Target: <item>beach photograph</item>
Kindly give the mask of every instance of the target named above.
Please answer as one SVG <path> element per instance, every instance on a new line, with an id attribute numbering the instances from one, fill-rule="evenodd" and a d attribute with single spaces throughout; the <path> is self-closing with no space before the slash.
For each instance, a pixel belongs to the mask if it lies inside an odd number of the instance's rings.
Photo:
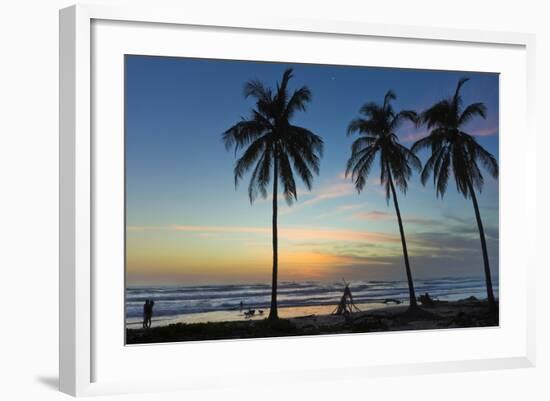
<path id="1" fill-rule="evenodd" d="M 191 58 L 137 55 L 125 55 L 125 339 L 127 345 L 195 341 L 475 328 L 499 326 L 499 77 L 498 73 Z"/>

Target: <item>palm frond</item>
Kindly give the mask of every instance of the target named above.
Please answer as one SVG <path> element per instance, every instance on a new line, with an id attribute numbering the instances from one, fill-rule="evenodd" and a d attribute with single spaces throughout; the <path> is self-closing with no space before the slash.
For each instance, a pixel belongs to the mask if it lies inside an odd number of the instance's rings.
<path id="1" fill-rule="evenodd" d="M 386 110 L 389 106 L 391 101 L 396 99 L 397 98 L 395 92 L 392 90 L 388 90 L 385 95 L 384 97 L 383 108 L 384 109 Z"/>
<path id="2" fill-rule="evenodd" d="M 352 175 L 352 179 L 355 179 L 354 174 L 352 172 L 356 167 L 361 159 L 368 153 L 372 151 L 377 151 L 371 147 L 368 147 L 356 152 L 352 152 L 352 153 L 348 160 L 346 164 L 346 169 L 345 173 L 346 179 L 350 174 Z"/>
<path id="3" fill-rule="evenodd" d="M 324 142 L 320 136 L 305 128 L 298 126 L 290 125 L 288 128 L 288 133 L 289 137 L 287 143 L 294 144 L 300 147 L 304 154 L 313 154 L 318 156 L 319 158 L 323 156 L 324 150 Z"/>
<path id="4" fill-rule="evenodd" d="M 373 136 L 378 136 L 381 130 L 377 126 L 377 122 L 372 120 L 367 120 L 360 118 L 356 118 L 351 121 L 348 126 L 347 131 L 347 135 L 349 136 L 357 132 L 357 133 L 367 135 Z"/>
<path id="5" fill-rule="evenodd" d="M 475 159 L 480 160 L 483 166 L 489 173 L 494 179 L 498 178 L 499 172 L 499 167 L 495 157 L 478 144 L 476 143 L 471 145 L 470 151 L 474 158 Z"/>
<path id="6" fill-rule="evenodd" d="M 291 119 L 296 111 L 306 111 L 306 107 L 307 103 L 311 102 L 312 97 L 310 89 L 305 85 L 294 92 L 286 106 L 285 115 L 287 119 Z"/>
<path id="7" fill-rule="evenodd" d="M 422 164 L 420 160 L 411 150 L 400 144 L 396 144 L 396 145 L 402 154 L 403 156 L 403 163 L 407 165 L 412 167 L 414 170 L 419 171 L 422 169 Z"/>
<path id="8" fill-rule="evenodd" d="M 370 102 L 365 104 L 360 108 L 359 112 L 366 117 L 371 119 L 378 115 L 382 114 L 383 110 L 377 103 L 373 102 Z"/>
<path id="9" fill-rule="evenodd" d="M 281 153 L 278 158 L 279 162 L 279 179 L 283 187 L 283 194 L 288 205 L 291 205 L 297 198 L 297 194 L 295 181 L 293 176 L 293 172 L 287 154 Z M 309 188 L 311 187 L 311 183 L 309 181 Z M 275 176 L 274 179 L 278 179 Z"/>
<path id="10" fill-rule="evenodd" d="M 428 136 L 422 138 L 418 140 L 412 145 L 411 150 L 413 153 L 417 153 L 424 149 L 432 148 L 432 147 L 434 143 L 435 139 L 432 135 L 428 135 Z"/>
<path id="11" fill-rule="evenodd" d="M 266 133 L 267 127 L 263 126 L 256 121 L 252 120 L 243 120 L 230 128 L 222 134 L 222 139 L 227 150 L 231 149 L 233 147 L 235 148 L 235 152 L 241 148 L 256 140 Z"/>
<path id="12" fill-rule="evenodd" d="M 411 110 L 403 110 L 396 114 L 390 122 L 388 128 L 390 132 L 394 132 L 406 121 L 412 122 L 416 126 L 419 120 L 418 116 L 416 112 Z"/>
<path id="13" fill-rule="evenodd" d="M 368 147 L 373 146 L 375 145 L 378 139 L 373 137 L 366 136 L 362 136 L 358 138 L 352 143 L 352 145 L 351 150 L 352 154 L 356 154 Z"/>
<path id="14" fill-rule="evenodd" d="M 434 180 L 436 183 L 436 196 L 443 198 L 447 188 L 450 172 L 451 157 L 450 152 L 443 152 L 442 156 L 436 162 L 434 169 Z"/>
<path id="15" fill-rule="evenodd" d="M 456 89 L 452 99 L 451 100 L 451 107 L 452 111 L 451 115 L 455 120 L 455 124 L 457 124 L 456 119 L 461 113 L 462 105 L 462 97 L 460 94 L 461 89 L 464 84 L 468 81 L 469 81 L 469 78 L 463 77 L 458 81 Z"/>
<path id="16" fill-rule="evenodd" d="M 269 163 L 270 157 L 268 154 L 264 153 L 256 164 L 250 179 L 248 188 L 248 192 L 250 203 L 252 204 L 256 198 L 259 192 L 263 198 L 267 198 L 267 191 L 265 183 L 259 178 L 263 171 L 265 164 Z M 269 174 L 269 168 L 268 170 L 268 176 Z"/>
<path id="17" fill-rule="evenodd" d="M 243 94 L 245 98 L 253 97 L 266 103 L 272 101 L 272 93 L 270 89 L 265 87 L 261 81 L 257 80 L 251 80 L 246 82 L 243 89 Z"/>
<path id="18" fill-rule="evenodd" d="M 450 125 L 452 123 L 450 121 L 452 117 L 452 107 L 451 103 L 447 100 L 442 100 L 421 113 L 420 118 L 423 123 L 427 125 L 428 129 L 445 127 Z"/>
<path id="19" fill-rule="evenodd" d="M 435 183 L 435 177 L 436 175 L 435 166 L 441 164 L 441 158 L 443 157 L 443 153 L 448 149 L 444 147 L 440 147 L 439 149 L 433 151 L 425 164 L 421 173 L 421 183 L 425 186 L 431 174 L 434 174 L 434 185 Z"/>
<path id="20" fill-rule="evenodd" d="M 458 120 L 458 127 L 462 126 L 476 116 L 479 116 L 485 119 L 486 117 L 487 109 L 484 103 L 479 102 L 477 103 L 473 103 L 467 106 L 463 111 Z"/>
<path id="21" fill-rule="evenodd" d="M 294 144 L 295 145 L 287 145 L 284 153 L 286 157 L 290 157 L 294 169 L 306 186 L 309 191 L 312 187 L 313 175 L 312 170 L 315 174 L 319 174 L 319 169 L 320 159 L 317 154 Z"/>
<path id="22" fill-rule="evenodd" d="M 461 98 L 460 96 L 460 92 L 464 84 L 470 80 L 471 79 L 467 77 L 464 77 L 460 78 L 457 84 L 454 95 L 453 96 L 453 100 L 458 104 Z"/>
<path id="23" fill-rule="evenodd" d="M 259 159 L 262 155 L 262 153 L 266 148 L 266 142 L 265 138 L 259 138 L 254 141 L 246 150 L 243 154 L 237 161 L 234 168 L 234 176 L 235 186 L 237 187 L 239 181 L 246 172 L 251 168 L 255 161 Z"/>
<path id="24" fill-rule="evenodd" d="M 373 165 L 376 156 L 376 152 L 375 148 L 368 148 L 361 152 L 361 154 L 356 154 L 351 156 L 347 163 L 346 176 L 348 176 L 351 172 L 351 177 L 356 189 L 359 193 L 364 189 L 365 184 Z"/>

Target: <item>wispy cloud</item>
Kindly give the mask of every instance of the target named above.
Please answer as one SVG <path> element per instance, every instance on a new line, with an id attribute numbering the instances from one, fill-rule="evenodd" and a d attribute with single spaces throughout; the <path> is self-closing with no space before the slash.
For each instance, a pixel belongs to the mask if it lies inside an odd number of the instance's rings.
<path id="1" fill-rule="evenodd" d="M 366 203 L 360 204 L 362 203 L 359 203 L 355 204 L 350 204 L 344 205 L 337 207 L 333 210 L 325 213 L 323 213 L 317 216 L 316 219 L 324 219 L 324 218 L 336 216 L 344 214 L 348 212 L 351 212 L 359 209 L 366 206 Z"/>
<path id="2" fill-rule="evenodd" d="M 497 135 L 498 135 L 499 129 L 498 131 L 498 127 L 489 127 L 491 128 L 487 128 L 475 130 L 471 132 L 470 131 L 471 135 L 482 137 Z"/>
<path id="3" fill-rule="evenodd" d="M 499 132 L 498 127 L 487 127 L 489 128 L 484 128 L 467 131 L 470 135 L 478 137 L 486 137 L 491 136 L 498 135 Z M 400 140 L 405 143 L 411 143 L 415 142 L 420 139 L 429 135 L 429 131 L 420 131 L 416 132 L 411 132 L 400 136 Z"/>
<path id="4" fill-rule="evenodd" d="M 373 221 L 384 221 L 396 219 L 394 215 L 387 212 L 377 211 L 368 211 L 366 212 L 362 212 L 354 214 L 354 218 L 362 220 Z"/>
<path id="5" fill-rule="evenodd" d="M 355 219 L 371 221 L 391 221 L 396 220 L 396 215 L 393 213 L 381 211 L 369 211 L 365 212 L 360 212 L 353 215 Z M 417 217 L 404 217 L 403 220 L 408 223 L 412 224 L 425 225 L 433 225 L 441 223 L 436 220 L 427 218 Z"/>
<path id="6" fill-rule="evenodd" d="M 400 137 L 401 142 L 410 143 L 416 142 L 418 140 L 428 135 L 428 132 L 424 131 L 420 131 L 422 132 L 414 132 L 406 134 Z"/>
<path id="7" fill-rule="evenodd" d="M 354 194 L 355 190 L 352 184 L 348 182 L 339 182 L 334 184 L 333 184 L 320 188 L 316 191 L 313 197 L 301 203 L 301 206 L 313 205 L 327 200 L 339 198 L 347 196 Z"/>
<path id="8" fill-rule="evenodd" d="M 397 236 L 384 233 L 341 229 L 305 228 L 280 228 L 278 232 L 280 238 L 292 241 L 322 240 L 327 241 L 363 241 L 379 243 L 396 242 L 400 240 Z M 271 227 L 226 226 L 206 226 L 184 225 L 168 225 L 164 226 L 128 226 L 128 231 L 133 232 L 162 231 L 188 232 L 204 234 L 213 233 L 219 233 L 234 234 L 239 233 L 261 235 L 270 235 L 272 231 Z"/>
<path id="9" fill-rule="evenodd" d="M 300 191 L 306 199 L 298 201 L 296 204 L 291 207 L 280 210 L 282 215 L 293 213 L 305 207 L 315 205 L 330 200 L 346 197 L 355 194 L 356 190 L 351 182 L 344 179 L 339 176 L 327 184 L 314 189 L 310 192 Z"/>
<path id="10" fill-rule="evenodd" d="M 337 211 L 341 212 L 359 209 L 365 206 L 365 204 L 359 203 L 355 203 L 357 204 L 353 204 L 343 205 L 336 208 Z"/>

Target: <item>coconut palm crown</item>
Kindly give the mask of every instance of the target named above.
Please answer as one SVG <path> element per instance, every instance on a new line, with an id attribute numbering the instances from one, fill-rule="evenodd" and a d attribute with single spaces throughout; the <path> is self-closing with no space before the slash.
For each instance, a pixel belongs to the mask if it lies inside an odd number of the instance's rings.
<path id="1" fill-rule="evenodd" d="M 323 151 L 323 139 L 306 128 L 291 124 L 291 121 L 297 112 L 306 110 L 306 106 L 311 100 L 311 90 L 305 85 L 290 93 L 287 85 L 293 76 L 292 69 L 287 69 L 284 73 L 281 81 L 274 90 L 265 86 L 259 80 L 251 80 L 244 85 L 244 97 L 255 99 L 255 107 L 251 111 L 249 118 L 244 118 L 223 133 L 223 140 L 227 150 L 233 148 L 236 154 L 242 151 L 234 167 L 235 187 L 246 173 L 251 171 L 247 194 L 252 204 L 259 194 L 265 199 L 268 194 L 268 186 L 272 180 L 273 212 L 273 266 L 271 308 L 269 318 L 278 319 L 277 308 L 278 242 L 277 231 L 277 200 L 279 182 L 286 201 L 290 206 L 298 198 L 295 175 L 299 177 L 309 191 L 312 187 L 313 174 L 319 174 L 320 159 Z"/>
<path id="2" fill-rule="evenodd" d="M 446 191 L 451 172 L 454 177 L 458 192 L 469 198 L 473 192 L 471 188 L 481 191 L 484 183 L 484 179 L 480 169 L 481 164 L 493 178 L 498 178 L 498 164 L 494 156 L 489 153 L 476 141 L 475 137 L 464 131 L 464 126 L 475 117 L 486 118 L 486 106 L 482 103 L 472 103 L 463 109 L 462 103 L 461 88 L 470 79 L 462 78 L 458 83 L 454 94 L 451 98 L 440 101 L 422 113 L 420 117 L 420 122 L 424 123 L 430 131 L 429 135 L 416 142 L 412 147 L 412 151 L 416 153 L 423 149 L 428 149 L 432 152 L 421 173 L 421 180 L 424 185 L 432 174 L 437 195 L 443 197 Z"/>

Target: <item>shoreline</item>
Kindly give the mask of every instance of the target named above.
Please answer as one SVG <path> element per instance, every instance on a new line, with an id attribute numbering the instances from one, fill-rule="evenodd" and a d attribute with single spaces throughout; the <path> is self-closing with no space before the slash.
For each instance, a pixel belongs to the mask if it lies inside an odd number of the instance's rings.
<path id="1" fill-rule="evenodd" d="M 272 323 L 266 319 L 268 310 L 263 318 L 231 321 L 188 323 L 176 323 L 144 329 L 140 328 L 126 328 L 126 344 L 140 344 L 172 342 L 215 340 L 228 339 L 257 338 L 329 334 L 361 333 L 395 331 L 462 328 L 471 327 L 484 327 L 499 326 L 499 316 L 489 313 L 487 301 L 471 298 L 457 301 L 439 302 L 429 307 L 424 306 L 414 311 L 410 311 L 407 304 L 386 306 L 354 313 L 347 319 L 340 315 L 324 314 L 312 314 L 281 319 Z"/>
<path id="2" fill-rule="evenodd" d="M 269 313 L 269 308 L 265 308 L 263 314 L 259 314 L 259 310 L 251 317 L 246 317 L 244 313 L 247 309 L 239 310 L 200 312 L 164 317 L 163 316 L 152 319 L 152 328 L 166 326 L 181 323 L 185 324 L 235 322 L 242 321 L 258 321 L 266 318 Z M 283 307 L 278 307 L 279 317 L 283 319 L 290 319 L 310 315 L 330 315 L 337 307 L 333 304 L 327 304 L 325 305 L 297 306 Z M 364 311 L 368 311 L 376 309 L 384 309 L 396 305 L 395 303 L 373 302 L 367 303 L 357 304 L 358 308 Z M 142 326 L 142 318 L 134 318 L 126 323 L 126 329 L 140 329 Z M 405 301 L 400 305 L 409 305 Z"/>

